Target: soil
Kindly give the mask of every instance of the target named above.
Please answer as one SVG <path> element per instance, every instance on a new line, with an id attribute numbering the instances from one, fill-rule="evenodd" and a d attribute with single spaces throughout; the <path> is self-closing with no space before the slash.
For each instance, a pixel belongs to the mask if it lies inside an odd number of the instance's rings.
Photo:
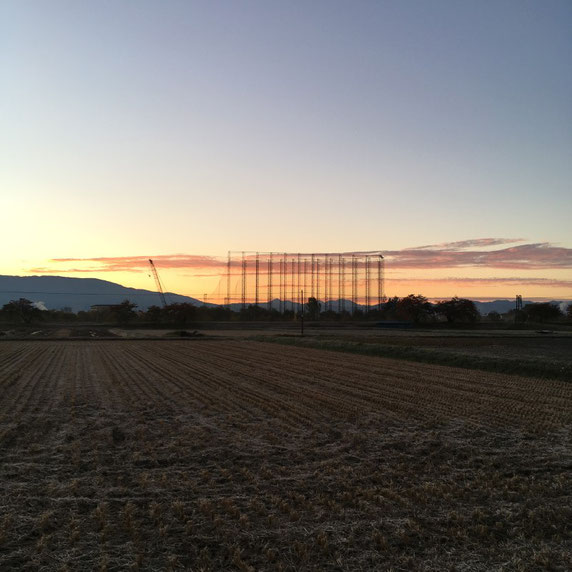
<path id="1" fill-rule="evenodd" d="M 0 349 L 0 569 L 5 570 L 472 570 L 566 570 L 572 568 L 572 384 L 568 383 L 257 342 L 194 339 L 165 341 L 2 341 Z"/>

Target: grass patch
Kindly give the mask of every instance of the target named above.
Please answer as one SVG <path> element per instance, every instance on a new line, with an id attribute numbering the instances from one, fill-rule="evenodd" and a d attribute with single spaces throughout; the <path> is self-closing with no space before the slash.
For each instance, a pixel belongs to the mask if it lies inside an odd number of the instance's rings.
<path id="1" fill-rule="evenodd" d="M 406 346 L 325 339 L 305 338 L 297 336 L 279 335 L 277 336 L 255 336 L 251 339 L 273 343 L 333 351 L 359 354 L 450 366 L 549 379 L 556 379 L 566 381 L 572 381 L 572 364 L 563 362 L 534 359 L 522 359 L 472 355 L 464 353 L 454 353 L 432 348 L 418 347 L 411 345 Z"/>

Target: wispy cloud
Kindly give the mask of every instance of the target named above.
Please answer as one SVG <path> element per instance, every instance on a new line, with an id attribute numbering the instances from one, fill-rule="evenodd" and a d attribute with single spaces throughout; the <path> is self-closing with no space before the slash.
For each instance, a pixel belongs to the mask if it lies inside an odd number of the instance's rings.
<path id="1" fill-rule="evenodd" d="M 49 260 L 56 266 L 48 268 L 39 268 L 31 269 L 32 272 L 43 273 L 74 273 L 97 272 L 139 272 L 149 269 L 149 256 L 128 256 L 126 257 L 66 258 L 58 258 Z M 222 269 L 225 264 L 223 259 L 210 256 L 181 254 L 159 255 L 151 257 L 157 267 L 168 269 Z M 66 267 L 61 265 L 73 263 L 73 267 Z"/>
<path id="2" fill-rule="evenodd" d="M 421 283 L 444 284 L 452 285 L 457 284 L 465 286 L 489 285 L 521 285 L 532 286 L 555 287 L 567 287 L 572 288 L 572 280 L 567 280 L 544 278 L 516 277 L 512 278 L 494 277 L 481 278 L 463 277 L 429 278 L 410 277 L 406 278 L 386 278 L 386 281 L 394 283 Z"/>
<path id="3" fill-rule="evenodd" d="M 434 269 L 479 268 L 524 270 L 572 269 L 572 249 L 558 246 L 547 242 L 523 244 L 498 248 L 491 248 L 521 242 L 522 239 L 492 238 L 476 239 L 383 252 L 388 269 Z M 72 258 L 58 258 L 50 260 L 50 266 L 30 269 L 30 271 L 39 274 L 125 272 L 139 272 L 149 270 L 148 256 L 127 256 L 122 257 Z M 225 257 L 185 254 L 151 256 L 159 269 L 177 269 L 219 272 L 225 272 L 227 261 Z M 235 267 L 240 263 L 236 258 L 233 263 Z M 253 259 L 252 253 L 248 253 L 249 260 Z"/>
<path id="4" fill-rule="evenodd" d="M 102 269 L 98 267 L 80 268 L 72 268 L 68 267 L 64 268 L 60 267 L 35 267 L 28 269 L 28 272 L 40 275 L 41 274 L 65 274 L 88 273 L 99 273 L 107 271 Z"/>
<path id="5" fill-rule="evenodd" d="M 526 241 L 521 238 L 516 239 L 502 238 L 481 238 L 479 239 L 473 239 L 462 241 L 450 242 L 425 246 L 415 247 L 414 250 L 430 249 L 433 250 L 461 250 L 478 247 L 482 248 L 508 244 L 513 244 Z"/>
<path id="6" fill-rule="evenodd" d="M 385 256 L 389 265 L 393 268 L 456 268 L 463 267 L 486 268 L 497 268 L 521 270 L 552 269 L 572 269 L 572 249 L 555 246 L 549 243 L 534 243 L 491 250 L 465 250 L 466 246 L 455 249 L 450 245 L 446 248 L 425 247 L 386 252 Z M 463 244 L 473 243 L 477 241 L 464 241 Z M 502 239 L 478 239 L 493 241 Z"/>

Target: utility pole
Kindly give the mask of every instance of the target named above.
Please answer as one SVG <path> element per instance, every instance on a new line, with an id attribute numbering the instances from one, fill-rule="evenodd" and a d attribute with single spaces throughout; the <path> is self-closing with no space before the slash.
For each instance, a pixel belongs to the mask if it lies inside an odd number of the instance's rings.
<path id="1" fill-rule="evenodd" d="M 301 332 L 301 336 L 305 335 L 304 334 L 304 304 L 302 303 L 300 311 Z M 303 302 L 304 298 L 304 290 L 300 290 L 300 298 Z"/>

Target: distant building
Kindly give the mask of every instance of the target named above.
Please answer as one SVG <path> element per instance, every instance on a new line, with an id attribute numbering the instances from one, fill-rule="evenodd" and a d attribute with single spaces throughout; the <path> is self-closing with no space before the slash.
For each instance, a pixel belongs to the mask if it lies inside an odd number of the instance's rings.
<path id="1" fill-rule="evenodd" d="M 95 312 L 107 312 L 115 309 L 121 307 L 121 304 L 97 304 L 95 305 L 91 305 L 90 307 L 90 311 Z"/>

